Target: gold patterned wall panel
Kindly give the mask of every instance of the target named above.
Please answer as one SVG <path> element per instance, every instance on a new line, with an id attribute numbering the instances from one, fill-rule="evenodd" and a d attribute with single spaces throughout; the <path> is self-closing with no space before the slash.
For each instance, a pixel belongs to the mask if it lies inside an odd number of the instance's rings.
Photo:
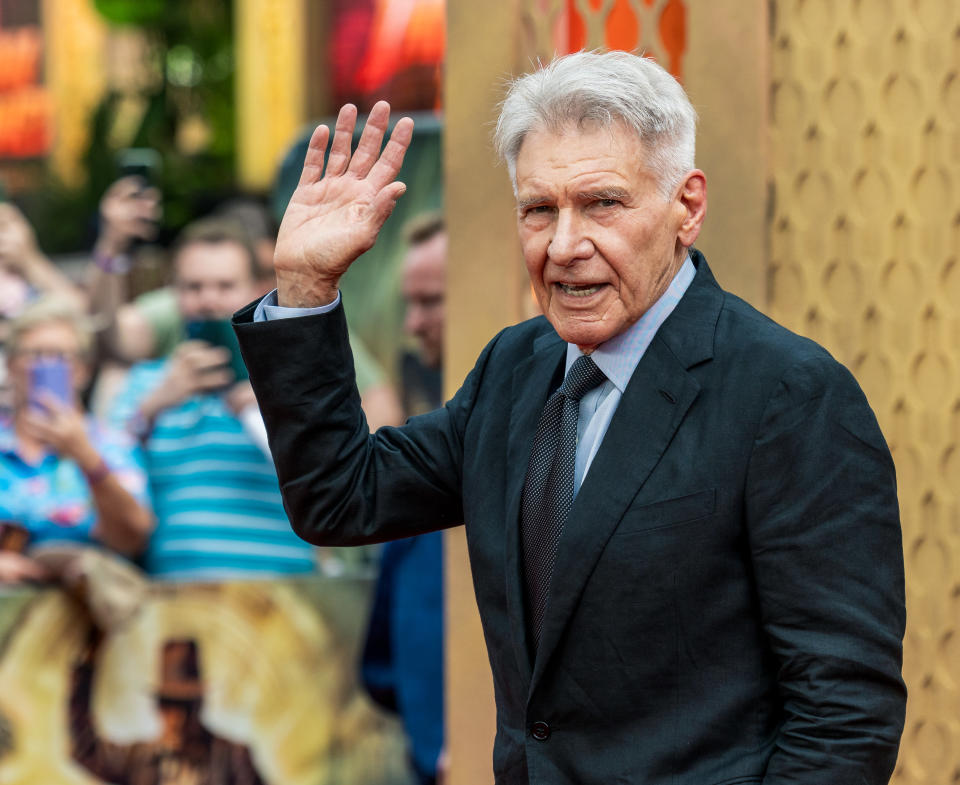
<path id="1" fill-rule="evenodd" d="M 643 52 L 653 57 L 680 79 L 683 74 L 683 59 L 687 46 L 687 0 L 521 0 L 522 38 L 522 55 L 527 63 L 539 59 L 547 63 L 554 55 L 586 49 L 604 48 Z"/>
<path id="2" fill-rule="evenodd" d="M 772 77 L 771 156 L 773 195 L 770 229 L 770 313 L 776 320 L 819 341 L 855 372 L 879 418 L 897 464 L 906 564 L 908 619 L 904 669 L 910 695 L 900 759 L 893 781 L 905 785 L 943 785 L 960 780 L 960 261 L 960 3 L 952 0 L 777 0 L 772 3 Z"/>

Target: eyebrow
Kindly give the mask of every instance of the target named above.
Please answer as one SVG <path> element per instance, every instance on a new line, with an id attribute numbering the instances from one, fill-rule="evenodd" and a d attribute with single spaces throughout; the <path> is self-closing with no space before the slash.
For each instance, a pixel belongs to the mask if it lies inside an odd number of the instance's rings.
<path id="1" fill-rule="evenodd" d="M 528 207 L 535 205 L 547 203 L 550 201 L 547 197 L 541 196 L 535 196 L 523 199 L 518 198 L 517 205 L 518 210 L 522 210 Z"/>
<path id="2" fill-rule="evenodd" d="M 615 187 L 610 187 L 594 190 L 590 190 L 578 193 L 578 197 L 582 200 L 586 200 L 609 199 L 621 201 L 626 199 L 628 195 L 627 191 L 623 189 Z"/>
<path id="3" fill-rule="evenodd" d="M 621 188 L 611 186 L 611 187 L 582 191 L 577 193 L 578 200 L 583 201 L 587 201 L 609 199 L 620 201 L 626 200 L 628 196 L 628 192 Z M 532 206 L 552 203 L 551 199 L 545 196 L 534 196 L 526 198 L 518 198 L 517 205 L 518 210 L 523 210 Z"/>

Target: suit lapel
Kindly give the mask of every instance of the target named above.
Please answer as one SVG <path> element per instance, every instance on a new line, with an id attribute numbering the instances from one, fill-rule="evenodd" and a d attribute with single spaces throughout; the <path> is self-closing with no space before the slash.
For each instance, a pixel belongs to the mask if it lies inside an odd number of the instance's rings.
<path id="1" fill-rule="evenodd" d="M 533 354 L 514 369 L 507 465 L 512 470 L 508 471 L 505 518 L 505 559 L 506 595 L 513 643 L 519 671 L 528 683 L 531 675 L 531 666 L 525 619 L 524 585 L 520 531 L 520 507 L 527 466 L 536 429 L 542 409 L 551 392 L 561 383 L 566 345 L 555 333 L 551 332 L 535 340 Z"/>
<path id="2" fill-rule="evenodd" d="M 638 365 L 622 397 L 599 450 L 578 493 L 560 541 L 540 643 L 532 677 L 532 694 L 579 600 L 598 559 L 624 513 L 664 453 L 701 388 L 688 369 L 712 357 L 714 332 L 724 297 L 699 252 L 692 251 L 699 272 L 684 297 L 659 330 Z M 512 510 L 515 519 L 519 510 Z"/>

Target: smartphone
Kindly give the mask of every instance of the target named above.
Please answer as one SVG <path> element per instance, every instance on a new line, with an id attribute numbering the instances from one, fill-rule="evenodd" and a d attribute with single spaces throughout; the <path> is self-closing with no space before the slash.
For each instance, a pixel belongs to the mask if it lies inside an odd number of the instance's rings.
<path id="1" fill-rule="evenodd" d="M 201 340 L 213 345 L 227 349 L 230 353 L 229 365 L 237 381 L 246 380 L 249 375 L 241 355 L 238 342 L 230 320 L 223 319 L 221 320 L 198 320 L 188 322 L 186 326 L 187 337 L 192 340 Z"/>
<path id="2" fill-rule="evenodd" d="M 46 410 L 42 403 L 43 393 L 49 394 L 68 406 L 73 398 L 70 367 L 66 360 L 59 358 L 39 358 L 30 365 L 30 377 L 29 402 L 32 408 L 40 410 Z"/>
<path id="3" fill-rule="evenodd" d="M 127 148 L 120 151 L 117 155 L 117 160 L 120 177 L 135 176 L 143 180 L 143 187 L 159 185 L 162 164 L 162 157 L 156 150 L 149 148 Z"/>

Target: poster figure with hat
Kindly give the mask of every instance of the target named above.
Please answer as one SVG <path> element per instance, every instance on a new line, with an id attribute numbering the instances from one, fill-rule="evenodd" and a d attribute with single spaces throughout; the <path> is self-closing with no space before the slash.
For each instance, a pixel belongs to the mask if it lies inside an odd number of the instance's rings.
<path id="1" fill-rule="evenodd" d="M 204 726 L 201 719 L 204 691 L 197 642 L 192 639 L 172 639 L 164 642 L 160 659 L 160 677 L 155 697 L 162 722 L 162 733 L 154 740 L 124 745 L 111 742 L 99 737 L 92 720 L 90 708 L 95 661 L 102 637 L 94 628 L 91 632 L 85 655 L 73 668 L 69 709 L 72 758 L 94 776 L 118 785 L 264 785 L 246 746 L 217 736 Z"/>

